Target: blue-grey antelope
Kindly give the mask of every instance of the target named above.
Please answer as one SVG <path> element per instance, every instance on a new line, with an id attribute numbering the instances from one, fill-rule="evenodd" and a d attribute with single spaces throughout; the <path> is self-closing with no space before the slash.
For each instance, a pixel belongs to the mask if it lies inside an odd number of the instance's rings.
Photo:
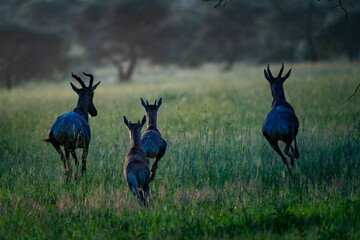
<path id="1" fill-rule="evenodd" d="M 278 144 L 279 140 L 284 142 L 286 145 L 284 151 L 284 153 L 290 157 L 291 165 L 294 166 L 294 158 L 298 158 L 299 154 L 296 142 L 296 138 L 298 131 L 299 126 L 299 122 L 294 110 L 292 106 L 286 101 L 283 86 L 283 84 L 290 75 L 291 69 L 289 71 L 285 76 L 281 76 L 284 68 L 284 64 L 282 64 L 282 67 L 277 77 L 273 77 L 268 64 L 267 71 L 265 69 L 264 72 L 265 78 L 269 81 L 272 95 L 273 96 L 272 109 L 268 114 L 263 125 L 262 130 L 263 134 L 271 146 L 280 156 L 287 167 L 290 175 L 293 179 L 293 176 L 287 159 L 281 151 Z M 294 142 L 294 147 L 292 146 L 292 142 Z"/>
<path id="2" fill-rule="evenodd" d="M 154 180 L 159 161 L 165 153 L 167 147 L 167 143 L 162 137 L 157 127 L 157 113 L 162 103 L 162 98 L 160 98 L 158 102 L 155 100 L 154 104 L 150 105 L 146 99 L 146 102 L 141 98 L 141 103 L 145 110 L 148 122 L 146 131 L 144 133 L 141 138 L 141 144 L 142 148 L 146 155 L 148 159 L 151 158 L 156 158 L 151 168 L 151 176 L 150 181 Z"/>
<path id="3" fill-rule="evenodd" d="M 137 199 L 140 205 L 147 205 L 147 203 L 150 198 L 150 188 L 149 186 L 150 182 L 150 178 L 149 161 L 141 147 L 141 130 L 146 121 L 146 117 L 144 116 L 141 122 L 133 123 L 129 122 L 124 115 L 124 123 L 128 128 L 131 142 L 131 146 L 125 157 L 124 172 L 125 178 L 128 184 L 129 188 Z"/>
<path id="4" fill-rule="evenodd" d="M 77 107 L 72 111 L 58 117 L 52 126 L 49 132 L 49 138 L 44 141 L 50 143 L 51 143 L 59 154 L 64 166 L 65 171 L 70 177 L 72 170 L 69 153 L 71 153 L 77 169 L 76 178 L 78 175 L 78 168 L 79 164 L 75 150 L 78 148 L 82 148 L 82 174 L 86 173 L 86 160 L 88 152 L 91 135 L 90 127 L 88 123 L 88 113 L 93 117 L 97 116 L 97 111 L 93 103 L 94 91 L 100 83 L 99 82 L 93 86 L 93 82 L 94 78 L 93 75 L 84 73 L 84 75 L 90 78 L 90 82 L 88 88 L 80 78 L 72 73 L 72 77 L 76 79 L 80 84 L 82 88 L 78 88 L 70 82 L 72 88 L 78 95 Z M 64 146 L 65 157 L 60 147 L 60 146 Z"/>

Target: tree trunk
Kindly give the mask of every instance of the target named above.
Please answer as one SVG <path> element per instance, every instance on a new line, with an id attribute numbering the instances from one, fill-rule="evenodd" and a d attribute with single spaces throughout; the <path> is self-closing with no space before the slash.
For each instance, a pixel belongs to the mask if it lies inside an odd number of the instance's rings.
<path id="1" fill-rule="evenodd" d="M 8 90 L 9 90 L 13 87 L 12 76 L 12 69 L 11 65 L 6 69 L 5 78 L 5 85 L 7 89 Z"/>
<path id="2" fill-rule="evenodd" d="M 5 79 L 5 83 L 7 90 L 10 90 L 12 87 L 12 81 L 10 76 L 7 76 Z"/>
<path id="3" fill-rule="evenodd" d="M 357 59 L 357 52 L 351 49 L 347 49 L 347 53 L 348 59 L 352 62 L 356 61 Z"/>
<path id="4" fill-rule="evenodd" d="M 128 80 L 125 80 L 124 72 L 123 67 L 122 65 L 118 65 L 118 79 L 120 82 L 124 82 Z"/>
<path id="5" fill-rule="evenodd" d="M 132 76 L 136 66 L 137 62 L 137 58 L 134 47 L 131 47 L 130 50 L 129 56 L 129 60 L 130 62 L 128 67 L 127 70 L 124 71 L 124 69 L 122 66 L 118 67 L 119 75 L 119 81 L 122 82 L 127 82 L 131 80 Z"/>
<path id="6" fill-rule="evenodd" d="M 233 58 L 228 58 L 223 68 L 222 67 L 222 71 L 227 72 L 232 70 L 235 62 L 235 59 Z"/>
<path id="7" fill-rule="evenodd" d="M 312 62 L 316 62 L 318 60 L 318 56 L 316 48 L 314 43 L 313 38 L 312 36 L 308 36 L 307 39 L 309 49 L 310 59 Z"/>

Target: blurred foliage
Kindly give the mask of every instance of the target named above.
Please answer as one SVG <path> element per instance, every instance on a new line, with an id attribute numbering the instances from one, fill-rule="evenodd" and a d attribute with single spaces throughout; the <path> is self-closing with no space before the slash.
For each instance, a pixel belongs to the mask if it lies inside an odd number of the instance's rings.
<path id="1" fill-rule="evenodd" d="M 159 24 L 167 17 L 168 11 L 168 4 L 163 0 L 128 0 L 112 4 L 104 21 L 99 30 L 99 37 L 102 44 L 98 49 L 102 54 L 101 58 L 104 58 L 117 67 L 119 72 L 119 79 L 122 81 L 130 80 L 138 59 L 149 57 L 157 54 L 159 46 L 158 41 Z"/>
<path id="2" fill-rule="evenodd" d="M 352 11 L 347 14 L 349 14 L 349 19 L 347 20 L 343 17 L 339 16 L 335 18 L 331 19 L 325 29 L 321 34 L 323 47 L 323 52 L 327 53 L 327 57 L 333 55 L 346 54 L 349 60 L 354 61 L 359 60 L 360 46 L 360 32 L 355 30 L 354 26 L 360 26 L 360 11 Z"/>
<path id="3" fill-rule="evenodd" d="M 356 0 L 349 0 L 341 4 L 348 10 L 349 20 L 340 7 L 334 7 L 335 1 L 271 0 L 248 1 L 244 0 L 228 0 L 214 8 L 218 1 L 182 0 L 173 1 L 159 0 L 124 0 L 120 1 L 102 0 L 89 0 L 85 1 L 75 0 L 50 1 L 45 0 L 0 0 L 0 15 L 1 29 L 16 28 L 28 49 L 32 49 L 31 55 L 22 56 L 22 68 L 32 69 L 34 62 L 47 67 L 46 77 L 54 80 L 60 71 L 69 71 L 68 66 L 73 71 L 111 65 L 118 69 L 118 80 L 123 81 L 130 80 L 139 62 L 145 60 L 158 64 L 175 64 L 187 67 L 196 67 L 205 62 L 225 62 L 223 69 L 228 72 L 236 61 L 264 62 L 275 61 L 317 61 L 342 58 L 354 61 L 359 60 L 360 52 L 360 36 L 356 29 L 360 20 L 360 3 Z M 28 74 L 13 73 L 17 77 L 3 77 L 16 69 L 20 69 L 18 64 L 15 68 L 12 55 L 23 55 L 22 49 L 10 50 L 19 44 L 19 40 L 11 41 L 11 35 L 3 34 L 0 43 L 2 63 L 0 67 L 3 84 L 9 87 L 13 85 L 33 79 L 45 77 L 44 73 Z M 47 38 L 48 44 L 30 40 L 35 33 Z M 36 51 L 40 45 L 41 51 Z"/>
<path id="4" fill-rule="evenodd" d="M 9 89 L 14 85 L 24 82 L 28 79 L 35 78 L 40 79 L 50 77 L 53 73 L 65 69 L 67 65 L 66 49 L 68 48 L 59 34 L 48 32 L 43 32 L 38 30 L 34 30 L 17 24 L 9 24 L 0 26 L 0 77 L 4 82 L 7 88 Z"/>

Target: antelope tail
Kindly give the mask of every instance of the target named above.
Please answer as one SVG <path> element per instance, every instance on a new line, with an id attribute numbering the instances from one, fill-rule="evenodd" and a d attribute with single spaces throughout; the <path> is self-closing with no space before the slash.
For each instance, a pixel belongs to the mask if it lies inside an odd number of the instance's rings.
<path id="1" fill-rule="evenodd" d="M 44 141 L 46 144 L 51 143 L 52 143 L 52 140 L 50 139 L 43 139 L 45 140 L 41 140 Z"/>

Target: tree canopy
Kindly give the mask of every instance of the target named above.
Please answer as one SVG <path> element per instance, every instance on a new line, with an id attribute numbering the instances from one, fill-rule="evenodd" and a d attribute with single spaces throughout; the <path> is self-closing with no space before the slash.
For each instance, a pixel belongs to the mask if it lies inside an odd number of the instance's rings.
<path id="1" fill-rule="evenodd" d="M 112 65 L 118 70 L 118 78 L 121 82 L 130 80 L 139 62 L 146 60 L 155 64 L 176 64 L 186 67 L 196 67 L 205 62 L 219 62 L 226 63 L 224 70 L 230 70 L 235 61 L 251 61 L 256 63 L 272 61 L 317 61 L 342 58 L 353 61 L 360 60 L 360 43 L 357 28 L 359 20 L 360 2 L 355 0 L 342 1 L 300 0 L 261 0 L 257 1 L 237 0 L 179 0 L 175 1 L 157 0 L 123 0 L 119 1 L 105 0 L 68 0 L 58 1 L 36 0 L 0 0 L 0 39 L 1 62 L 0 71 L 2 84 L 10 88 L 15 84 L 34 79 L 48 78 L 53 79 L 59 72 L 73 70 L 79 68 L 91 68 Z M 41 69 L 47 69 L 46 73 Z"/>

